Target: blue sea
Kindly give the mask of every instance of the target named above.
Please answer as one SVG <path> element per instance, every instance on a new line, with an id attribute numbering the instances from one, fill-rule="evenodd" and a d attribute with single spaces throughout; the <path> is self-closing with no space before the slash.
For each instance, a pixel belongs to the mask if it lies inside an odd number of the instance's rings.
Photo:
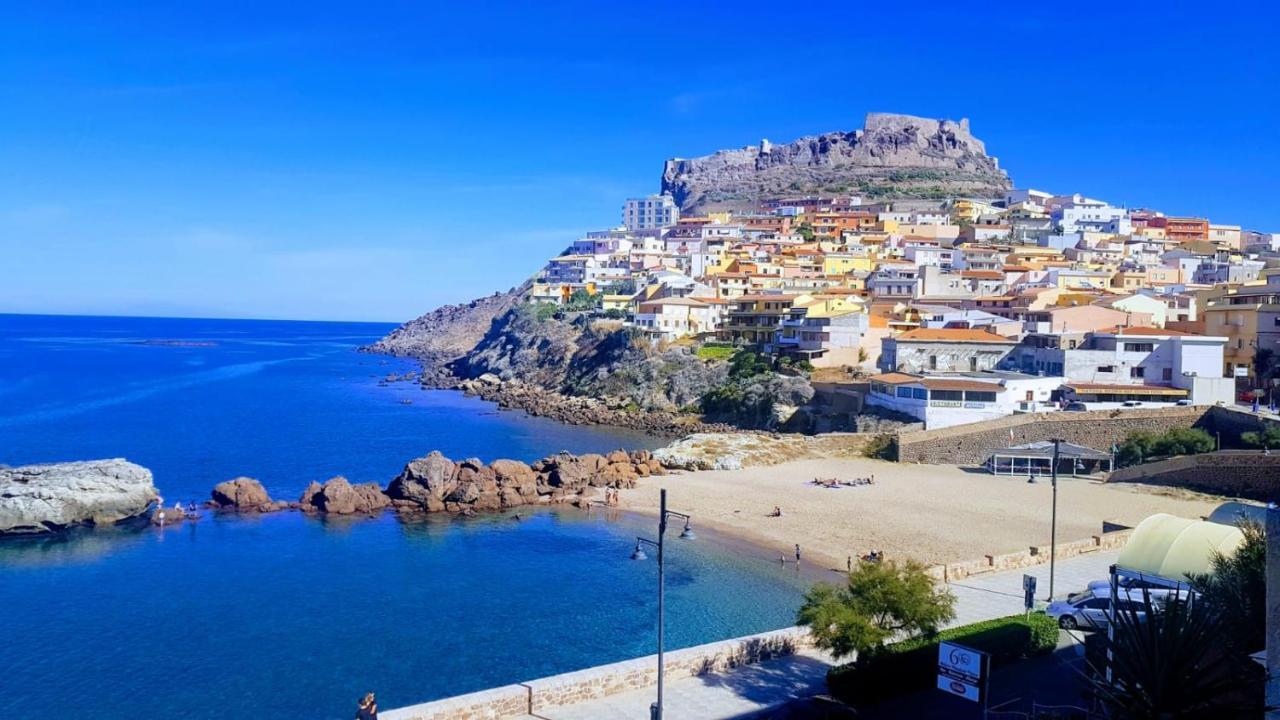
<path id="1" fill-rule="evenodd" d="M 627 560 L 637 534 L 652 534 L 652 520 L 623 513 L 527 510 L 473 519 L 320 519 L 289 513 L 252 517 L 208 517 L 196 524 L 172 528 L 128 527 L 79 531 L 57 538 L 0 540 L 0 717 L 348 718 L 362 693 L 376 690 L 382 707 L 394 707 L 651 653 L 654 640 L 654 563 Z M 587 452 L 661 445 L 661 440 L 621 430 L 564 426 L 463 396 L 384 379 L 415 369 L 406 361 L 354 351 L 391 330 L 388 324 L 0 315 L 0 462 L 8 465 L 124 456 L 151 469 L 166 502 L 206 499 L 213 484 L 242 474 L 261 479 L 274 498 L 295 499 L 307 483 L 337 475 L 385 484 L 407 461 L 437 449 L 452 457 L 535 459 L 557 451 Z M 754 550 L 703 531 L 697 541 L 673 541 L 668 564 L 668 643 L 680 647 L 790 625 L 805 581 Z M 678 506 L 678 476 L 668 486 Z"/>

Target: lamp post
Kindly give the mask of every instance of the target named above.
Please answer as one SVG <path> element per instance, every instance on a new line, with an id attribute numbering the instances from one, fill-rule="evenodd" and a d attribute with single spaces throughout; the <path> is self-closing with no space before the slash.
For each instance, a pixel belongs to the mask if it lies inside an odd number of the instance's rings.
<path id="1" fill-rule="evenodd" d="M 661 720 L 663 715 L 664 663 L 664 537 L 669 517 L 677 517 L 686 521 L 679 538 L 689 540 L 697 539 L 690 525 L 691 518 L 688 514 L 667 510 L 667 492 L 665 488 L 660 490 L 660 511 L 657 541 L 637 536 L 637 543 L 631 556 L 632 560 L 644 560 L 648 558 L 643 549 L 647 545 L 657 549 L 658 587 L 657 655 L 658 672 L 657 677 L 657 701 L 650 706 L 650 720 Z"/>
<path id="2" fill-rule="evenodd" d="M 1061 440 L 1054 438 L 1053 443 L 1051 478 L 1052 494 L 1051 517 L 1051 536 L 1049 594 L 1049 601 L 1052 602 L 1054 598 L 1054 585 L 1056 565 L 1056 516 L 1058 485 L 1058 466 Z"/>

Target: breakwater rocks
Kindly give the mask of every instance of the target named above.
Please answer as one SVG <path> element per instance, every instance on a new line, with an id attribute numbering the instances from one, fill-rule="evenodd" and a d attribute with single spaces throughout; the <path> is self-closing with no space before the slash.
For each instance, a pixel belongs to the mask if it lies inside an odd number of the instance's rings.
<path id="1" fill-rule="evenodd" d="M 323 483 L 311 482 L 297 502 L 273 501 L 259 481 L 247 477 L 218 484 L 212 492 L 208 506 L 219 510 L 258 513 L 294 509 L 310 513 L 343 515 L 376 514 L 388 509 L 407 514 L 446 512 L 465 515 L 520 506 L 559 503 L 587 504 L 597 488 L 633 488 L 639 477 L 666 473 L 663 467 L 648 451 L 616 451 L 607 455 L 558 453 L 530 464 L 504 458 L 486 464 L 477 459 L 453 461 L 438 452 L 410 461 L 385 489 L 374 483 L 351 484 L 345 477 L 335 477 Z"/>
<path id="2" fill-rule="evenodd" d="M 0 469 L 0 534 L 44 534 L 58 532 L 74 526 L 112 524 L 144 515 L 157 496 L 151 471 L 122 459 L 101 460 L 34 465 Z"/>
<path id="3" fill-rule="evenodd" d="M 535 416 L 546 417 L 563 423 L 577 425 L 606 425 L 639 430 L 651 434 L 678 437 L 693 433 L 728 432 L 734 430 L 733 425 L 703 422 L 698 415 L 638 409 L 625 401 L 565 395 L 519 381 L 503 381 L 490 373 L 475 379 L 459 381 L 453 385 L 466 393 L 497 404 L 503 409 L 518 409 Z"/>

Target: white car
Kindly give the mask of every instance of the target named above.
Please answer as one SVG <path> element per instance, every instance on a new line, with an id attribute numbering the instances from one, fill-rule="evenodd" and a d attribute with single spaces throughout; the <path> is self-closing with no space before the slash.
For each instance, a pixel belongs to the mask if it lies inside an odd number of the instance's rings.
<path id="1" fill-rule="evenodd" d="M 1056 619 L 1060 627 L 1067 630 L 1083 629 L 1090 630 L 1103 630 L 1108 626 L 1112 600 L 1109 584 L 1096 586 L 1103 581 L 1095 581 L 1088 590 L 1070 595 L 1066 600 L 1052 602 L 1046 610 L 1046 614 Z M 1138 619 L 1145 618 L 1143 592 L 1141 588 L 1121 589 L 1118 594 L 1119 610 L 1136 610 Z M 1168 598 L 1173 591 L 1163 588 L 1151 588 L 1146 591 L 1153 601 Z"/>

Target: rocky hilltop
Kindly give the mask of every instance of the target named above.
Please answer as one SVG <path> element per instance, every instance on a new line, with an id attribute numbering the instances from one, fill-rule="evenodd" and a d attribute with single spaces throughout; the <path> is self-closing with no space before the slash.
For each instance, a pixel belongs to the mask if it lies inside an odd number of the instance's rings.
<path id="1" fill-rule="evenodd" d="M 792 195 L 849 193 L 871 198 L 944 198 L 952 195 L 995 197 L 1012 185 L 994 157 L 987 155 L 984 144 L 970 133 L 968 121 L 941 120 L 894 114 L 870 113 L 861 130 L 831 132 L 776 145 L 763 140 L 761 144 L 690 159 L 670 159 L 664 164 L 661 191 L 672 196 L 684 212 L 697 213 L 719 210 L 755 210 L 761 200 Z"/>
<path id="2" fill-rule="evenodd" d="M 34 465 L 0 469 L 0 534 L 38 534 L 55 532 L 79 525 L 106 525 L 143 515 L 158 496 L 150 470 L 122 459 L 103 460 Z"/>

